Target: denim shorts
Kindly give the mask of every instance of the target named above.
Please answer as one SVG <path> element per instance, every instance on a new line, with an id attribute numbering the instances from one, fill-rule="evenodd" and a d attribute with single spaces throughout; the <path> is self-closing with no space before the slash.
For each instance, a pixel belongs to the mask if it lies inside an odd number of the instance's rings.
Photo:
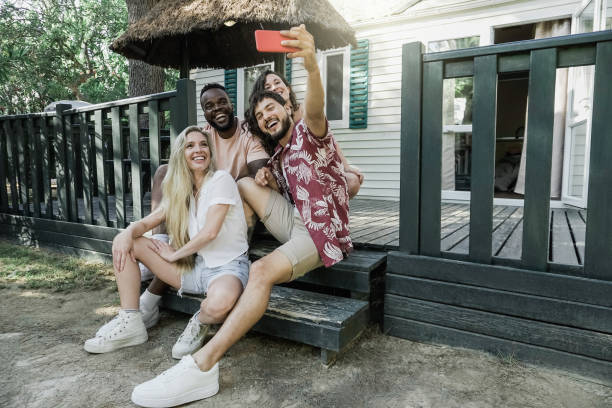
<path id="1" fill-rule="evenodd" d="M 243 290 L 247 283 L 250 265 L 246 252 L 226 264 L 216 267 L 210 268 L 205 265 L 204 258 L 198 255 L 195 261 L 195 266 L 192 271 L 182 274 L 181 279 L 181 287 L 178 293 L 180 296 L 184 292 L 194 294 L 205 294 L 211 284 L 217 277 L 228 275 L 234 276 L 241 281 Z"/>

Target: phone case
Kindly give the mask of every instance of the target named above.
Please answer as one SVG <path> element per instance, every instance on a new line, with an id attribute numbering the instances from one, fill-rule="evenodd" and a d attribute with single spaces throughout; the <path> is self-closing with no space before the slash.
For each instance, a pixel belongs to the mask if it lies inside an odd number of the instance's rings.
<path id="1" fill-rule="evenodd" d="M 286 37 L 281 35 L 280 31 L 266 30 L 256 30 L 255 35 L 256 47 L 257 51 L 262 52 L 287 53 L 300 51 L 300 49 L 292 47 L 288 47 L 281 45 L 281 41 L 286 40 L 292 40 L 292 38 Z"/>

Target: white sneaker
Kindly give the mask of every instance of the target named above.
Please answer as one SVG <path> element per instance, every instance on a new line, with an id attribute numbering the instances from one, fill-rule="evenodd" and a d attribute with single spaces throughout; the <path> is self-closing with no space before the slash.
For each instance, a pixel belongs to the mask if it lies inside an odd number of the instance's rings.
<path id="1" fill-rule="evenodd" d="M 218 363 L 213 366 L 209 371 L 204 372 L 199 369 L 191 355 L 188 355 L 182 358 L 180 362 L 153 379 L 139 385 L 134 388 L 131 397 L 132 402 L 143 407 L 171 407 L 206 398 L 215 395 L 219 389 L 219 372 Z"/>
<path id="2" fill-rule="evenodd" d="M 147 281 L 153 279 L 154 275 L 149 269 L 148 267 L 143 264 L 139 262 L 138 265 L 140 270 L 141 276 L 141 282 Z M 169 236 L 166 234 L 154 234 L 149 238 L 158 240 L 167 243 L 169 243 Z"/>
<path id="3" fill-rule="evenodd" d="M 124 347 L 141 344 L 148 340 L 148 334 L 142 320 L 142 314 L 139 312 L 127 312 L 121 309 L 118 315 L 110 322 L 101 327 L 95 337 L 87 340 L 84 345 L 84 349 L 91 353 L 106 353 Z"/>
<path id="4" fill-rule="evenodd" d="M 140 310 L 142 314 L 142 319 L 146 329 L 149 329 L 156 325 L 159 321 L 160 317 L 159 306 L 155 306 L 152 310 L 140 309 Z"/>
<path id="5" fill-rule="evenodd" d="M 187 326 L 172 348 L 172 357 L 175 359 L 180 359 L 185 356 L 191 354 L 199 349 L 202 345 L 209 328 L 209 324 L 201 324 L 198 320 L 199 310 L 189 321 Z"/>

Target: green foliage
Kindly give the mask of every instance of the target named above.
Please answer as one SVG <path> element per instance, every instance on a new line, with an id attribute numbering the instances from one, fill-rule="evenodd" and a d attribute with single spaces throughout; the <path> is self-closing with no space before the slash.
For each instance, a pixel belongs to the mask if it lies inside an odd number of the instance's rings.
<path id="1" fill-rule="evenodd" d="M 65 291 L 85 289 L 94 289 L 106 287 L 112 285 L 113 279 L 112 267 L 106 264 L 86 262 L 74 257 L 33 248 L 10 244 L 0 240 L 0 287 L 5 287 L 11 284 L 16 284 L 24 288 L 37 288 L 52 289 L 58 291 Z"/>
<path id="2" fill-rule="evenodd" d="M 0 114 L 20 113 L 41 111 L 45 105 L 53 101 L 63 99 L 77 99 L 95 103 L 127 97 L 127 84 L 128 78 L 127 59 L 109 50 L 109 44 L 127 28 L 127 10 L 125 0 L 5 0 L 0 2 Z"/>

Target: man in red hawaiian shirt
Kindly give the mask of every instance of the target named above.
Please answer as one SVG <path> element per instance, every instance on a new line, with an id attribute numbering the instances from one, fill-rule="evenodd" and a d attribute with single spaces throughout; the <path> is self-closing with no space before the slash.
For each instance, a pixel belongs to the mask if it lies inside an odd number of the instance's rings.
<path id="1" fill-rule="evenodd" d="M 287 54 L 288 58 L 303 57 L 305 68 L 308 74 L 304 118 L 297 123 L 293 122 L 291 108 L 279 94 L 267 90 L 251 96 L 248 116 L 250 129 L 252 133 L 277 143 L 276 151 L 266 167 L 260 168 L 254 179 L 246 177 L 238 181 L 241 195 L 257 214 L 264 224 L 283 245 L 251 265 L 247 286 L 234 308 L 212 339 L 193 355 L 184 357 L 178 365 L 168 370 L 168 375 L 160 376 L 137 387 L 133 395 L 143 395 L 154 407 L 159 401 L 168 406 L 214 395 L 218 389 L 218 363 L 224 353 L 246 333 L 263 315 L 267 307 L 272 288 L 276 284 L 290 281 L 322 265 L 329 267 L 342 259 L 352 248 L 348 225 L 348 191 L 342 163 L 324 113 L 324 91 L 315 55 L 313 36 L 302 25 L 281 33 L 294 39 L 283 41 L 284 45 L 299 48 L 297 52 Z"/>

